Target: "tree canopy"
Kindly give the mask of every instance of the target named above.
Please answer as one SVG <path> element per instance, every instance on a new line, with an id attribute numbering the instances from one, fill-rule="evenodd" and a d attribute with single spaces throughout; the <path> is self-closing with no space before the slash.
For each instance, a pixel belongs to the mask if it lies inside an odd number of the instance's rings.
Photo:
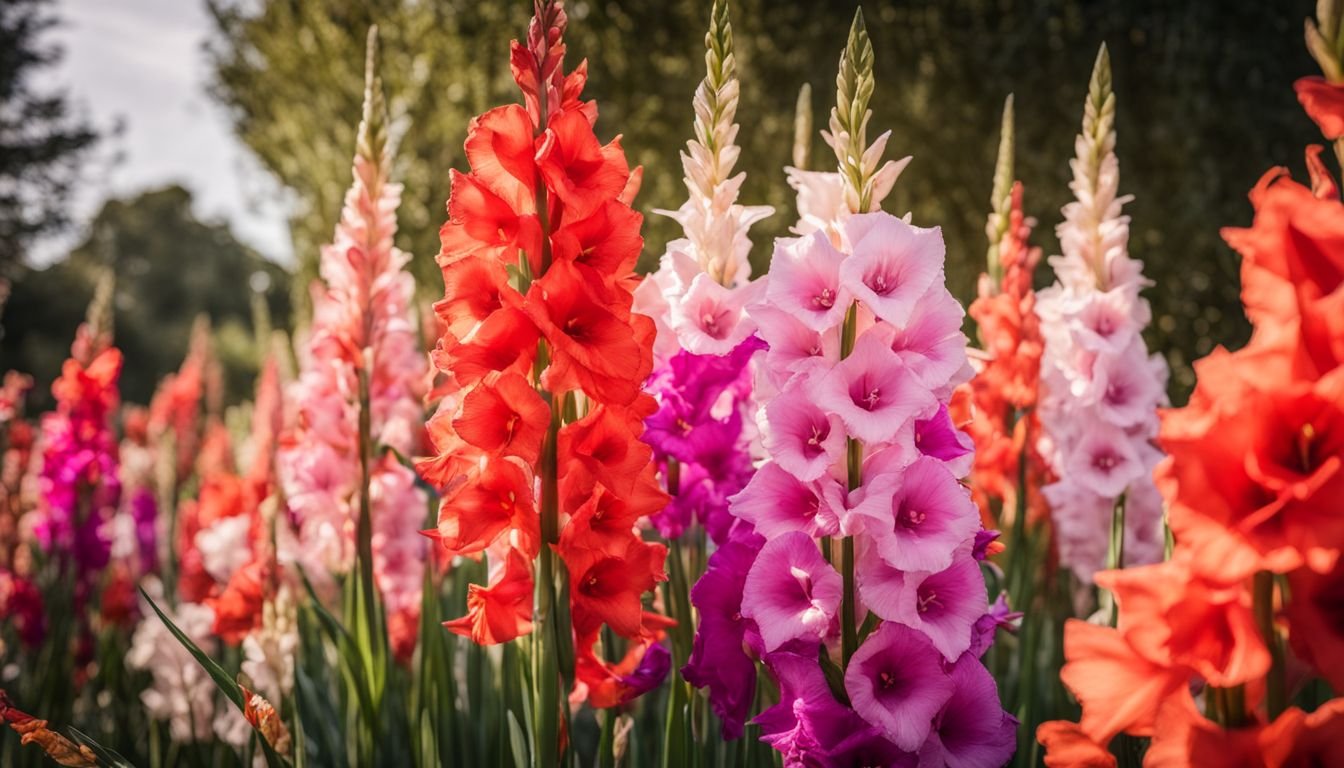
<path id="1" fill-rule="evenodd" d="M 57 22 L 49 10 L 52 0 L 5 0 L 0 3 L 0 278 L 12 277 L 33 240 L 67 225 L 69 195 L 78 178 L 79 165 L 99 136 L 88 122 L 73 113 L 66 95 L 59 91 L 44 91 L 34 86 L 35 75 L 60 61 L 61 49 L 44 41 L 44 36 Z"/>
<path id="2" fill-rule="evenodd" d="M 1294 101 L 1291 82 L 1315 70 L 1300 41 L 1301 20 L 1313 10 L 1309 0 L 1282 4 L 1113 0 L 954 0 L 950 2 L 875 0 L 863 4 L 876 51 L 877 80 L 872 128 L 894 130 L 890 153 L 915 155 L 887 206 L 895 213 L 913 211 L 916 223 L 941 225 L 947 241 L 949 285 L 968 301 L 984 257 L 983 239 L 1001 103 L 1009 92 L 1017 93 L 1018 176 L 1027 184 L 1026 206 L 1041 222 L 1034 241 L 1050 253 L 1059 251 L 1052 231 L 1068 193 L 1068 167 L 1090 67 L 1100 42 L 1110 43 L 1116 82 L 1122 193 L 1134 194 L 1132 250 L 1154 280 L 1152 346 L 1169 351 L 1178 400 L 1194 381 L 1188 363 L 1218 343 L 1239 343 L 1249 330 L 1238 307 L 1237 259 L 1218 237 L 1218 228 L 1250 219 L 1245 194 L 1264 170 L 1279 163 L 1301 168 L 1301 148 L 1317 135 Z M 428 295 L 439 288 L 433 261 L 451 167 L 463 167 L 461 144 L 470 115 L 516 97 L 508 80 L 507 40 L 524 30 L 529 3 L 321 0 L 211 1 L 217 30 L 209 45 L 216 96 L 230 108 L 239 135 L 300 202 L 293 221 L 296 251 L 310 276 L 318 244 L 328 238 L 347 184 L 360 92 L 363 39 L 369 23 L 379 23 L 387 56 L 384 72 L 400 144 L 396 176 L 407 185 L 398 244 L 415 255 L 414 269 Z M 675 208 L 684 198 L 678 152 L 690 134 L 692 93 L 703 72 L 703 36 L 710 8 L 697 0 L 576 1 L 568 4 L 570 66 L 587 56 L 595 73 L 586 93 L 600 101 L 599 132 L 608 137 L 620 131 L 632 163 L 646 166 L 640 209 Z M 742 85 L 740 112 L 744 203 L 773 203 L 778 213 L 759 227 L 753 260 L 759 271 L 768 259 L 770 237 L 785 234 L 795 211 L 781 168 L 791 160 L 793 110 L 799 86 L 810 82 L 818 126 L 834 99 L 834 69 L 855 4 L 734 0 L 732 18 Z M 649 268 L 677 227 L 663 217 L 649 217 L 643 266 Z"/>
<path id="3" fill-rule="evenodd" d="M 251 396 L 257 361 L 253 332 L 252 295 L 259 289 L 278 325 L 289 320 L 289 273 L 237 242 L 224 224 L 201 222 L 193 214 L 191 193 L 176 185 L 123 200 L 108 200 L 90 226 L 88 237 L 65 259 L 43 269 L 18 267 L 13 293 L 0 318 L 5 334 L 0 340 L 0 355 L 5 367 L 29 372 L 44 385 L 58 373 L 102 270 L 110 268 L 115 277 L 113 326 L 117 345 L 123 350 L 127 363 L 121 379 L 122 397 L 130 402 L 147 402 L 161 376 L 178 367 L 188 346 L 192 325 L 198 314 L 210 317 L 224 374 L 225 396 L 231 403 Z M 32 403 L 34 411 L 49 404 L 48 394 L 40 384 Z"/>

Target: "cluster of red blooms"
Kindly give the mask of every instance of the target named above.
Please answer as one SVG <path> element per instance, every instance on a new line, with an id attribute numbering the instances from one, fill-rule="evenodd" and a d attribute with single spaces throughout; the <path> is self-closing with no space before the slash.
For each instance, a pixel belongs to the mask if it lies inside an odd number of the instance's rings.
<path id="1" fill-rule="evenodd" d="M 1116 629 L 1072 621 L 1066 628 L 1066 663 L 1060 676 L 1082 703 L 1081 723 L 1045 723 L 1037 733 L 1049 751 L 1047 765 L 1115 765 L 1106 745 L 1120 733 L 1151 738 L 1145 765 L 1344 765 L 1344 697 L 1325 702 L 1309 713 L 1288 703 L 1319 674 L 1337 691 L 1344 690 L 1344 527 L 1339 505 L 1344 492 L 1344 215 L 1337 188 L 1313 147 L 1308 153 L 1312 188 L 1293 182 L 1282 168 L 1266 174 L 1250 195 L 1256 211 L 1252 228 L 1224 230 L 1225 239 L 1242 255 L 1243 302 L 1256 330 L 1248 346 L 1234 353 L 1220 348 L 1196 365 L 1199 383 L 1187 407 L 1163 413 L 1160 441 L 1169 458 L 1158 470 L 1158 484 L 1167 500 L 1175 549 L 1166 563 L 1097 574 L 1097 583 L 1114 592 L 1120 611 Z"/>
<path id="2" fill-rule="evenodd" d="M 197 465 L 200 484 L 196 499 L 184 501 L 179 510 L 177 550 L 180 554 L 179 597 L 182 601 L 203 603 L 215 611 L 214 633 L 235 646 L 261 624 L 264 599 L 272 590 L 276 567 L 269 527 L 261 512 L 262 504 L 275 490 L 275 446 L 282 418 L 279 372 L 273 356 L 265 362 L 258 381 L 252 421 L 253 453 L 250 465 L 242 474 L 234 467 L 229 432 L 223 424 L 215 420 L 207 427 Z M 242 543 L 246 554 L 222 584 L 209 571 L 197 535 L 228 519 L 244 519 L 246 527 Z"/>
<path id="3" fill-rule="evenodd" d="M 484 645 L 505 642 L 531 632 L 534 589 L 532 563 L 545 547 L 558 553 L 568 571 L 579 690 L 595 706 L 612 706 L 636 694 L 626 674 L 661 633 L 667 621 L 643 609 L 642 596 L 664 578 L 665 547 L 644 542 L 635 531 L 635 522 L 665 506 L 647 446 L 639 441 L 643 420 L 656 409 L 653 399 L 639 390 L 652 369 L 653 321 L 631 311 L 642 216 L 628 205 L 638 187 L 640 170 L 630 171 L 618 139 L 602 146 L 595 135 L 596 104 L 579 100 L 587 65 L 563 73 L 565 15 L 557 3 L 544 3 L 531 23 L 527 46 L 513 42 L 511 65 L 525 102 L 493 109 L 471 121 L 465 146 L 471 173 L 453 172 L 449 219 L 440 232 L 445 298 L 434 306 L 444 332 L 432 356 L 450 391 L 427 426 L 436 455 L 419 463 L 420 474 L 443 491 L 437 530 L 428 532 L 449 554 L 490 556 L 490 584 L 470 586 L 467 615 L 446 625 Z M 602 624 L 631 641 L 631 654 L 619 665 L 610 665 L 593 652 Z"/>
<path id="4" fill-rule="evenodd" d="M 981 274 L 977 297 L 967 310 L 978 325 L 984 351 L 977 363 L 977 372 L 953 403 L 964 411 L 953 416 L 971 437 L 976 448 L 970 486 L 987 528 L 998 528 L 1003 523 L 992 511 L 992 501 L 999 501 L 1003 510 L 1016 509 L 1021 460 L 1027 459 L 1027 507 L 1031 520 L 1045 518 L 1046 510 L 1038 489 L 1045 483 L 1045 466 L 1034 448 L 1037 421 L 1033 407 L 1036 403 L 1043 345 L 1035 310 L 1034 271 L 1041 258 L 1041 249 L 1027 245 L 1034 222 L 1023 214 L 1023 185 L 1018 181 L 1012 186 L 1007 225 L 997 251 L 1002 274 L 997 286 L 989 274 Z"/>
<path id="5" fill-rule="evenodd" d="M 166 376 L 159 384 L 150 403 L 150 436 L 158 443 L 169 431 L 173 435 L 176 458 L 176 480 L 179 485 L 191 474 L 195 465 L 201 437 L 201 413 L 204 400 L 218 397 L 218 393 L 207 394 L 207 390 L 217 390 L 220 385 L 217 380 L 218 372 L 211 358 L 209 346 L 209 326 L 199 319 L 193 327 L 188 351 L 179 370 Z"/>

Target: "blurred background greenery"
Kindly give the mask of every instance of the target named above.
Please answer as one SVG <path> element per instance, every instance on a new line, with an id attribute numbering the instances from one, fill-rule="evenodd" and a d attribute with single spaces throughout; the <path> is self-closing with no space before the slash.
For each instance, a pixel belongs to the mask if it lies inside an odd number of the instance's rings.
<path id="1" fill-rule="evenodd" d="M 1237 259 L 1219 238 L 1219 227 L 1250 222 L 1246 193 L 1264 171 L 1279 163 L 1302 175 L 1302 147 L 1320 137 L 1297 105 L 1290 84 L 1315 69 L 1302 44 L 1302 21 L 1314 9 L 1311 0 L 1264 2 L 1137 0 L 879 0 L 863 4 L 878 63 L 873 128 L 893 130 L 889 156 L 915 155 L 886 208 L 945 230 L 951 289 L 969 302 L 985 252 L 983 232 L 1003 98 L 1016 94 L 1018 176 L 1025 184 L 1027 210 L 1040 221 L 1033 242 L 1054 254 L 1060 206 L 1068 200 L 1069 163 L 1090 67 L 1100 42 L 1110 46 L 1117 94 L 1121 192 L 1134 195 L 1131 252 L 1146 262 L 1154 313 L 1149 346 L 1166 354 L 1173 368 L 1171 398 L 1182 403 L 1194 382 L 1189 363 L 1219 344 L 1241 345 L 1249 331 L 1238 301 Z M 461 145 L 470 116 L 516 97 L 509 78 L 507 42 L 524 31 L 531 4 L 521 0 L 208 0 L 212 31 L 204 52 L 213 74 L 209 93 L 226 107 L 239 137 L 293 197 L 294 278 L 236 242 L 224 226 L 196 221 L 185 190 L 170 188 L 107 203 L 69 259 L 38 270 L 22 259 L 24 234 L 1 233 L 0 275 L 14 284 L 1 324 L 0 367 L 29 370 L 44 384 L 55 372 L 92 289 L 93 265 L 110 264 L 118 271 L 118 338 L 128 355 L 126 398 L 144 401 L 156 380 L 181 358 L 193 316 L 209 312 L 224 346 L 251 333 L 251 290 L 260 289 L 280 325 L 290 322 L 290 296 L 303 297 L 314 274 L 317 248 L 330 235 L 346 187 L 362 88 L 363 40 L 369 23 L 380 25 L 385 55 L 384 71 L 399 147 L 396 174 L 405 185 L 398 245 L 411 253 L 422 299 L 433 300 L 441 289 L 434 261 L 450 169 L 464 167 Z M 599 135 L 621 134 L 631 162 L 646 167 L 640 209 L 676 208 L 684 198 L 678 151 L 690 134 L 692 93 L 703 72 L 703 38 L 709 0 L 574 0 L 570 3 L 569 66 L 587 57 L 592 75 L 586 94 L 600 102 Z M 744 203 L 772 203 L 778 212 L 755 230 L 753 258 L 758 274 L 768 262 L 771 238 L 785 233 L 797 215 L 781 168 L 790 162 L 795 101 L 801 84 L 811 83 L 815 125 L 822 126 L 833 100 L 836 64 L 856 3 L 807 0 L 733 0 L 732 15 L 742 89 L 740 112 Z M 642 267 L 649 268 L 678 229 L 670 220 L 649 215 Z M 225 363 L 233 399 L 246 395 L 250 347 L 240 341 Z M 0 56 L 0 99 L 13 102 L 24 69 Z M 0 189 L 18 175 L 0 150 Z M 80 127 L 76 118 L 57 116 L 51 134 Z M 830 157 L 818 138 L 813 147 L 814 167 Z M 7 6 L 46 5 L 46 0 L 3 0 Z M 58 200 L 63 189 L 43 187 L 43 200 Z M 65 155 L 77 163 L 83 147 Z"/>

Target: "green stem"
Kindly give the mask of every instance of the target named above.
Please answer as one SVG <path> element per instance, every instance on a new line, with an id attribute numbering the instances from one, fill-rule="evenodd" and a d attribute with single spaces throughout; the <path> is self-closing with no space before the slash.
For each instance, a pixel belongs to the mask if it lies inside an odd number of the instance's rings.
<path id="1" fill-rule="evenodd" d="M 541 477 L 541 503 L 540 516 L 541 542 L 534 612 L 534 630 L 536 637 L 534 660 L 535 699 L 533 709 L 536 725 L 535 761 L 538 766 L 553 768 L 560 764 L 559 746 L 560 686 L 560 667 L 558 633 L 569 629 L 556 626 L 556 585 L 558 574 L 552 545 L 558 543 L 559 510 L 557 448 L 558 434 L 561 424 L 561 404 L 549 393 L 544 393 L 551 409 L 551 421 L 543 444 L 540 467 Z M 539 368 L 544 369 L 544 361 L 547 357 L 545 343 L 541 342 L 539 353 Z"/>
<path id="2" fill-rule="evenodd" d="M 614 749 L 615 735 L 617 714 L 614 709 L 609 708 L 601 711 L 601 731 L 598 754 L 599 758 L 599 768 L 615 768 L 616 764 Z"/>
<path id="3" fill-rule="evenodd" d="M 842 541 L 841 566 L 843 580 L 842 621 L 842 657 L 845 668 L 858 647 L 858 618 L 856 614 L 855 549 L 853 538 L 847 535 Z M 846 443 L 847 487 L 852 492 L 862 484 L 863 444 L 858 440 L 849 436 Z M 847 309 L 842 332 L 840 359 L 848 357 L 853 351 L 857 329 L 857 301 Z"/>
<path id="4" fill-rule="evenodd" d="M 1268 720 L 1272 721 L 1282 713 L 1286 705 L 1285 664 L 1283 649 L 1278 637 L 1274 622 L 1274 574 L 1267 571 L 1255 573 L 1253 588 L 1253 603 L 1256 619 L 1262 636 L 1271 656 L 1271 665 L 1266 678 L 1266 703 Z"/>
<path id="5" fill-rule="evenodd" d="M 1110 538 L 1108 549 L 1107 564 L 1108 571 L 1124 568 L 1124 545 L 1126 496 L 1123 492 L 1116 500 L 1113 510 Z M 1115 627 L 1118 623 L 1118 604 L 1113 593 L 1108 591 L 1104 596 L 1105 606 L 1108 610 L 1109 625 Z"/>

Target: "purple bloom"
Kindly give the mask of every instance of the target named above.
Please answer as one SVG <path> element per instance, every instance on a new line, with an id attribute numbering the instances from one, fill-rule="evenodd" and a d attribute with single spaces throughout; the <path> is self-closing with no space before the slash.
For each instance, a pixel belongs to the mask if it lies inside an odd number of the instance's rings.
<path id="1" fill-rule="evenodd" d="M 859 648 L 851 659 L 845 674 L 845 687 L 855 711 L 866 721 L 878 729 L 897 746 L 907 751 L 919 750 L 928 736 L 934 718 L 942 709 L 953 693 L 954 683 L 945 670 L 942 657 L 923 633 L 893 622 L 884 622 Z"/>
<path id="2" fill-rule="evenodd" d="M 973 459 L 974 445 L 969 435 L 956 428 L 952 421 L 946 404 L 940 404 L 937 413 L 930 418 L 916 421 L 914 431 L 914 443 L 919 452 L 923 455 L 932 457 L 944 462 L 955 476 L 962 477 L 969 473 Z"/>
<path id="3" fill-rule="evenodd" d="M 135 528 L 137 545 L 139 552 L 141 573 L 149 573 L 155 571 L 157 564 L 156 537 L 157 503 L 153 490 L 142 488 L 135 492 L 130 501 L 130 510 Z"/>
<path id="4" fill-rule="evenodd" d="M 915 767 L 917 760 L 914 754 L 900 749 L 848 707 L 837 701 L 829 687 L 814 654 L 778 652 L 766 656 L 766 662 L 781 687 L 779 703 L 763 712 L 753 721 L 762 727 L 761 740 L 780 752 L 785 766 L 901 766 Z"/>
<path id="5" fill-rule="evenodd" d="M 972 630 L 972 642 L 966 653 L 976 658 L 981 658 L 993 642 L 997 629 L 1002 628 L 1009 632 L 1015 632 L 1017 627 L 1015 622 L 1023 616 L 1021 612 L 1010 611 L 1006 593 L 1000 593 L 987 612 L 977 619 Z"/>
<path id="6" fill-rule="evenodd" d="M 974 537 L 972 551 L 973 558 L 977 561 L 984 561 L 988 556 L 988 549 L 989 545 L 1001 536 L 1001 532 L 996 530 L 982 529 L 977 531 Z"/>
<path id="7" fill-rule="evenodd" d="M 753 661 L 743 649 L 749 622 L 741 613 L 742 593 L 748 572 L 760 548 L 759 538 L 755 541 L 728 541 L 710 556 L 706 570 L 691 591 L 690 600 L 700 613 L 700 620 L 689 661 L 681 670 L 683 677 L 695 687 L 708 688 L 711 707 L 722 722 L 722 737 L 729 740 L 740 737 L 751 706 L 756 684 L 756 669 Z"/>
<path id="8" fill-rule="evenodd" d="M 1001 708 L 995 681 L 974 656 L 966 655 L 955 664 L 949 675 L 956 688 L 936 718 L 934 726 L 919 753 L 921 766 L 955 766 L 959 768 L 997 768 L 1006 764 L 1014 753 L 1018 721 Z"/>
<path id="9" fill-rule="evenodd" d="M 671 669 L 671 656 L 666 647 L 659 642 L 648 647 L 635 670 L 620 679 L 625 690 L 623 701 L 628 702 L 661 685 Z"/>

